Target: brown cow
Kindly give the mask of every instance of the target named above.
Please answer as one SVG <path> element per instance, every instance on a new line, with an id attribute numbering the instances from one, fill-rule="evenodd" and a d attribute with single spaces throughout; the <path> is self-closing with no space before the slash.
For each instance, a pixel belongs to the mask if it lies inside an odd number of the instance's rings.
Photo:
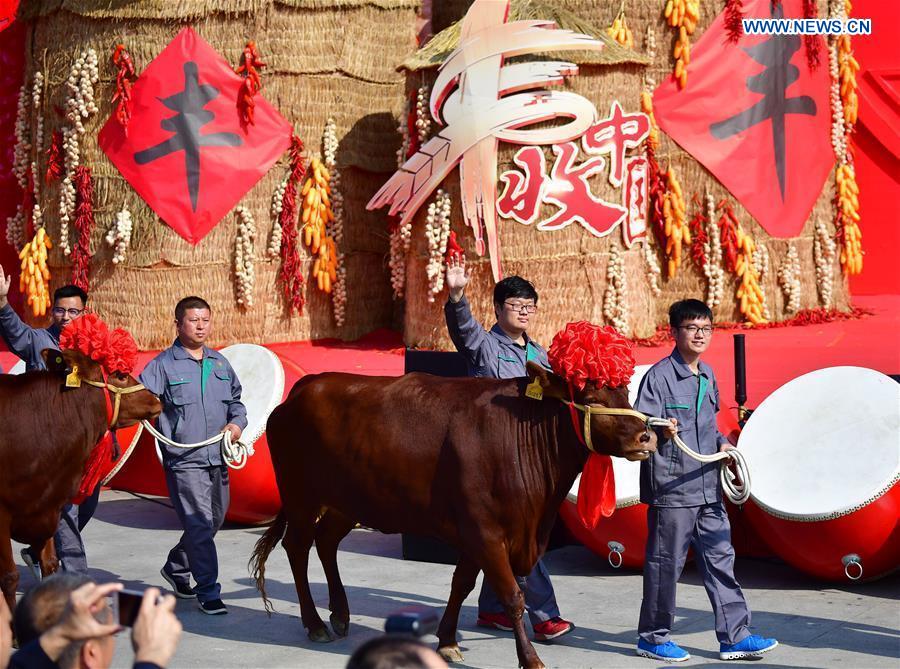
<path id="1" fill-rule="evenodd" d="M 82 382 L 81 387 L 65 388 L 65 376 L 76 366 L 81 379 L 104 383 L 100 365 L 80 352 L 44 350 L 42 354 L 49 370 L 31 372 L 21 375 L 0 375 L 0 483 L 0 587 L 11 609 L 14 604 L 18 575 L 12 553 L 11 540 L 41 548 L 41 572 L 46 575 L 59 568 L 52 541 L 59 521 L 61 508 L 70 501 L 77 490 L 89 454 L 109 427 L 106 394 L 140 385 L 133 377 L 115 372 L 106 379 L 112 391 Z M 120 407 L 113 428 L 121 428 L 159 415 L 161 406 L 157 398 L 146 390 L 121 395 Z"/>
<path id="2" fill-rule="evenodd" d="M 526 576 L 544 551 L 558 509 L 590 453 L 577 436 L 569 407 L 560 400 L 569 397 L 564 380 L 529 362 L 530 379 L 538 378 L 543 390 L 543 401 L 525 396 L 527 379 L 445 378 L 416 373 L 394 378 L 328 373 L 304 377 L 268 419 L 267 437 L 283 506 L 272 525 L 256 545 L 251 560 L 258 587 L 269 607 L 264 580 L 266 559 L 282 536 L 296 583 L 302 620 L 312 641 L 330 641 L 331 636 L 317 612 L 310 591 L 307 573 L 308 553 L 314 541 L 328 581 L 332 628 L 341 637 L 349 631 L 349 608 L 335 558 L 339 542 L 358 522 L 386 533 L 407 532 L 437 536 L 458 548 L 461 556 L 452 579 L 452 591 L 438 631 L 440 654 L 450 661 L 462 661 L 456 635 L 460 606 L 473 587 L 481 569 L 514 620 L 518 661 L 527 668 L 544 667 L 525 634 L 523 619 L 524 598 L 513 575 Z M 591 416 L 591 437 L 595 451 L 641 461 L 655 450 L 655 438 L 636 417 L 625 416 Z M 628 409 L 626 388 L 597 388 L 591 384 L 574 396 L 577 403 Z"/>

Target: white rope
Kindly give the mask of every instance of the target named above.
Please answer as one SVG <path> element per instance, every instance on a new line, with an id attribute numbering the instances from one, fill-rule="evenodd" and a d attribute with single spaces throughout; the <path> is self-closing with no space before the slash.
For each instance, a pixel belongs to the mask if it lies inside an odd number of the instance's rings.
<path id="1" fill-rule="evenodd" d="M 701 463 L 710 463 L 720 461 L 720 478 L 724 493 L 733 504 L 740 505 L 745 503 L 750 497 L 750 477 L 748 465 L 742 453 L 737 449 L 731 449 L 711 455 L 705 455 L 695 452 L 682 441 L 680 437 L 676 434 L 673 439 L 676 446 L 688 456 Z M 671 421 L 663 418 L 648 417 L 647 424 L 652 427 L 671 427 Z M 728 458 L 734 463 L 737 474 L 732 473 L 727 464 Z"/>
<path id="2" fill-rule="evenodd" d="M 203 441 L 191 444 L 180 444 L 166 437 L 156 430 L 150 422 L 143 420 L 142 424 L 157 440 L 171 447 L 187 449 L 196 449 L 222 442 L 222 455 L 228 467 L 236 470 L 241 469 L 246 465 L 248 458 L 255 453 L 253 447 L 240 441 L 232 442 L 230 432 L 226 430 Z"/>

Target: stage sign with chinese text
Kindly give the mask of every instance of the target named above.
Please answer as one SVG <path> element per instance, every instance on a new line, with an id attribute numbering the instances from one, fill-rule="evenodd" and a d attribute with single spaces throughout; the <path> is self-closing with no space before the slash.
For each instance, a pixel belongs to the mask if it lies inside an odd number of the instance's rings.
<path id="1" fill-rule="evenodd" d="M 727 43 L 723 17 L 720 13 L 691 51 L 689 86 L 680 91 L 673 78 L 667 79 L 654 93 L 654 113 L 661 128 L 721 181 L 771 236 L 794 237 L 800 233 L 835 161 L 829 139 L 831 118 L 827 61 L 811 72 L 799 35 L 743 35 L 737 44 Z M 773 8 L 769 0 L 751 0 L 743 5 L 745 16 L 755 18 L 798 18 L 803 16 L 802 0 L 784 0 Z"/>
<path id="2" fill-rule="evenodd" d="M 163 220 L 190 243 L 197 244 L 269 169 L 290 144 L 291 125 L 260 96 L 256 97 L 255 125 L 245 129 L 241 127 L 237 106 L 237 99 L 242 80 L 216 51 L 190 28 L 185 28 L 148 66 L 135 83 L 133 113 L 127 137 L 120 123 L 112 116 L 100 132 L 99 145 L 134 189 Z"/>
<path id="3" fill-rule="evenodd" d="M 488 253 L 495 282 L 502 277 L 500 241 L 496 219 L 498 141 L 533 146 L 570 143 L 583 135 L 596 120 L 596 110 L 592 102 L 574 92 L 539 90 L 544 86 L 559 84 L 579 70 L 573 63 L 551 61 L 504 63 L 504 58 L 531 53 L 570 50 L 601 50 L 605 44 L 589 36 L 556 28 L 552 21 L 534 20 L 508 22 L 509 0 L 475 0 L 463 20 L 458 48 L 442 63 L 430 97 L 430 112 L 441 129 L 390 178 L 366 206 L 372 210 L 390 204 L 390 215 L 400 214 L 402 224 L 410 219 L 455 166 L 459 163 L 463 218 L 473 231 L 478 254 Z M 569 121 L 551 128 L 531 129 L 527 126 L 562 117 Z"/>

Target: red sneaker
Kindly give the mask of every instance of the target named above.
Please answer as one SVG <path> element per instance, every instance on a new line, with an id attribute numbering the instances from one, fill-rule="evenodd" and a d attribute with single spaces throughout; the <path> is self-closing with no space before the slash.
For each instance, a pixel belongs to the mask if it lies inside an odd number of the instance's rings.
<path id="1" fill-rule="evenodd" d="M 570 632 L 574 629 L 574 624 L 559 617 L 556 617 L 533 626 L 536 641 L 549 641 L 562 636 Z"/>
<path id="2" fill-rule="evenodd" d="M 477 622 L 477 626 L 496 629 L 504 631 L 513 631 L 513 623 L 505 613 L 485 613 L 479 612 Z"/>

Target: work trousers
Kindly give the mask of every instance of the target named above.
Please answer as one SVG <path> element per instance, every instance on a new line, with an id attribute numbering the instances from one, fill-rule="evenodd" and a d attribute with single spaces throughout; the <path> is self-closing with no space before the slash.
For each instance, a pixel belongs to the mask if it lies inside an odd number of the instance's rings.
<path id="1" fill-rule="evenodd" d="M 559 610 L 548 571 L 540 559 L 527 577 L 515 577 L 525 598 L 525 604 L 532 626 L 560 616 Z M 485 578 L 479 598 L 479 613 L 505 613 L 504 606 Z"/>
<path id="2" fill-rule="evenodd" d="M 200 603 L 220 599 L 220 585 L 218 581 L 218 561 L 214 538 L 223 523 L 229 502 L 229 482 L 227 468 L 222 465 L 203 468 L 165 471 L 170 498 L 184 530 L 178 542 L 170 551 L 163 569 L 170 575 L 175 582 L 189 586 L 192 574 L 196 585 L 194 589 Z"/>
<path id="3" fill-rule="evenodd" d="M 664 507 L 650 506 L 648 513 L 648 537 L 643 579 L 643 598 L 639 622 L 639 636 L 652 645 L 662 644 L 669 640 L 676 608 L 676 586 L 684 566 L 689 547 L 693 547 L 696 562 L 715 615 L 716 635 L 720 643 L 735 644 L 750 635 L 749 627 L 751 615 L 742 591 L 734 575 L 734 551 L 730 537 L 730 523 L 722 502 L 692 507 Z"/>

